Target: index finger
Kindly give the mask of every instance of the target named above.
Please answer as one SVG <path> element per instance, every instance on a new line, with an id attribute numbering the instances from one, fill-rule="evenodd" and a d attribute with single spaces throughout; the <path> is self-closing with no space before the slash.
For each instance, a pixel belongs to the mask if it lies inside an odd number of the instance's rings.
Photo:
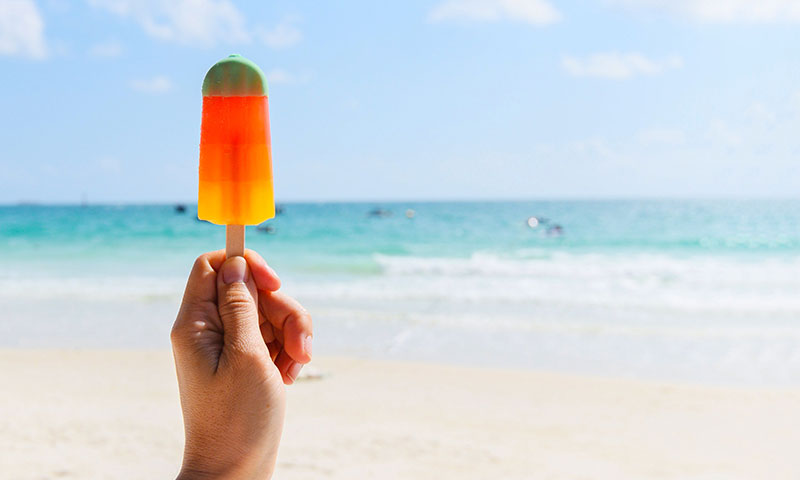
<path id="1" fill-rule="evenodd" d="M 219 250 L 200 255 L 195 261 L 188 279 L 183 299 L 195 302 L 209 301 L 216 302 L 217 295 L 216 280 L 216 273 L 225 259 L 225 254 L 224 250 Z"/>
<path id="2" fill-rule="evenodd" d="M 281 281 L 276 273 L 258 253 L 250 249 L 246 249 L 244 256 L 247 261 L 248 265 L 256 283 L 258 290 L 269 291 L 267 292 L 277 291 L 281 286 Z"/>
<path id="3" fill-rule="evenodd" d="M 275 328 L 282 331 L 284 351 L 295 361 L 302 364 L 311 362 L 313 329 L 311 315 L 303 308 L 301 304 L 291 297 L 280 292 L 273 292 L 258 296 L 259 309 L 265 319 Z"/>

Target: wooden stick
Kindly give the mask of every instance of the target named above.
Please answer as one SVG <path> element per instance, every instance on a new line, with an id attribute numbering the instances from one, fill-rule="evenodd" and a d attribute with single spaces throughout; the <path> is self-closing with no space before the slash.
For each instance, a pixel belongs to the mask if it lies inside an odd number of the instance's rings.
<path id="1" fill-rule="evenodd" d="M 226 225 L 226 258 L 230 258 L 234 256 L 243 256 L 245 247 L 245 225 Z"/>

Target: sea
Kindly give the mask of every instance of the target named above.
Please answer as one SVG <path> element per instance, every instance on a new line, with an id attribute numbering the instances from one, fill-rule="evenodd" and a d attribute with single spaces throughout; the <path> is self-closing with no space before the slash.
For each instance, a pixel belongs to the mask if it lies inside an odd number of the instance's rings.
<path id="1" fill-rule="evenodd" d="M 282 277 L 284 291 L 300 300 L 314 317 L 315 353 L 506 368 L 534 369 L 580 374 L 716 384 L 800 386 L 800 200 L 583 200 L 579 201 L 283 203 L 277 217 L 247 231 L 247 246 L 259 252 Z M 0 208 L 0 348 L 169 348 L 168 336 L 192 262 L 199 254 L 224 247 L 224 228 L 197 220 L 195 204 L 180 213 L 174 205 L 104 205 L 70 206 L 14 205 Z"/>

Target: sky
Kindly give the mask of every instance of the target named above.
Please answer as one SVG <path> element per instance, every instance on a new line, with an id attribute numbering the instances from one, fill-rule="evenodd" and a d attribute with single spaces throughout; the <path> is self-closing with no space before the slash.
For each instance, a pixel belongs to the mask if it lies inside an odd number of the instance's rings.
<path id="1" fill-rule="evenodd" d="M 210 65 L 231 53 L 242 54 L 260 64 L 269 79 L 275 193 L 278 201 L 298 201 L 697 197 L 796 197 L 800 191 L 800 0 L 407 0 L 390 2 L 337 0 L 0 0 L 0 202 L 76 203 L 82 201 L 110 203 L 196 202 L 202 79 Z"/>

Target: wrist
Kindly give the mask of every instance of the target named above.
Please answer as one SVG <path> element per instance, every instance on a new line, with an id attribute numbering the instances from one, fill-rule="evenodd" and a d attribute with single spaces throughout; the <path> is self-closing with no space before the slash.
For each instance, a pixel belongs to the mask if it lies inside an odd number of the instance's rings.
<path id="1" fill-rule="evenodd" d="M 191 459 L 185 458 L 182 466 L 176 480 L 268 480 L 272 478 L 274 467 L 274 462 L 252 462 L 245 461 L 222 464 L 218 461 L 207 459 L 199 459 L 195 457 Z"/>

